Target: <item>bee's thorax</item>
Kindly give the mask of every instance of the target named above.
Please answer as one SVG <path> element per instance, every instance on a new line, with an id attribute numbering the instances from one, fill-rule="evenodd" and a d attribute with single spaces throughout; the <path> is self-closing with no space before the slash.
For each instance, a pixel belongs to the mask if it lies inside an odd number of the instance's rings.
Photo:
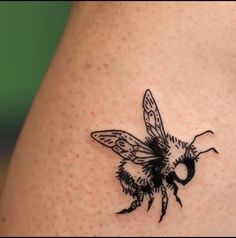
<path id="1" fill-rule="evenodd" d="M 173 169 L 174 169 L 178 160 L 182 157 L 183 157 L 186 151 L 187 145 L 188 144 L 184 142 L 169 134 L 168 133 L 166 139 L 167 137 L 168 146 L 169 144 L 168 150 L 166 154 L 166 158 L 168 161 L 168 165 Z"/>

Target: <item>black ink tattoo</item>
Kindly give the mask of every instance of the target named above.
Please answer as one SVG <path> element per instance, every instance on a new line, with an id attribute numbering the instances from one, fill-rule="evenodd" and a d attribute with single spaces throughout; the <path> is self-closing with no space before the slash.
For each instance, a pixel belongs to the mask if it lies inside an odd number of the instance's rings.
<path id="1" fill-rule="evenodd" d="M 111 148 L 114 152 L 118 154 L 123 158 L 120 163 L 117 174 L 117 178 L 120 182 L 123 188 L 124 194 L 130 194 L 134 199 L 129 208 L 121 210 L 118 214 L 130 213 L 140 206 L 143 201 L 145 195 L 149 195 L 148 210 L 149 210 L 153 202 L 155 193 L 160 192 L 162 196 L 162 201 L 161 214 L 159 222 L 161 222 L 166 213 L 168 204 L 167 187 L 172 190 L 177 202 L 182 206 L 181 200 L 178 196 L 178 187 L 176 183 L 177 182 L 184 185 L 191 181 L 195 173 L 195 162 L 199 159 L 199 155 L 208 152 L 212 150 L 217 153 L 216 149 L 212 147 L 204 151 L 198 151 L 194 145 L 196 138 L 208 133 L 214 134 L 210 129 L 198 135 L 196 135 L 191 143 L 184 142 L 165 132 L 161 116 L 155 101 L 150 90 L 146 90 L 143 100 L 143 109 L 144 120 L 149 137 L 143 142 L 127 132 L 119 130 L 112 130 L 96 131 L 91 133 L 92 138 L 107 147 Z M 180 164 L 186 165 L 187 175 L 185 179 L 180 179 L 174 169 Z"/>

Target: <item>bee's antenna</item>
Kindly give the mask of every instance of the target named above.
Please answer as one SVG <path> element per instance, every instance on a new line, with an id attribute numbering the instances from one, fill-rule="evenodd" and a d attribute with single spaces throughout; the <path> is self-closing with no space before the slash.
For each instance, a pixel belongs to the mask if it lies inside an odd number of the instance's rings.
<path id="1" fill-rule="evenodd" d="M 215 134 L 214 133 L 214 132 L 210 130 L 208 130 L 204 132 L 196 135 L 195 136 L 193 140 L 189 145 L 185 153 L 185 155 L 189 152 L 192 145 L 195 141 L 196 139 L 197 138 L 207 133 Z M 202 153 L 206 153 L 204 152 L 199 152 Z"/>
<path id="2" fill-rule="evenodd" d="M 212 150 L 217 154 L 219 154 L 219 152 L 213 147 L 210 148 L 204 151 L 199 152 L 195 157 L 196 158 L 201 154 L 206 153 Z"/>

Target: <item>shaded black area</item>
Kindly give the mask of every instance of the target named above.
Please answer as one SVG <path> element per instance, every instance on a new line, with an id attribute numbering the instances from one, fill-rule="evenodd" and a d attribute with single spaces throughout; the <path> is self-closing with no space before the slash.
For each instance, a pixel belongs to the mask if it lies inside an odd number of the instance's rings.
<path id="1" fill-rule="evenodd" d="M 149 148 L 153 151 L 153 154 L 158 158 L 162 158 L 160 159 L 164 160 L 168 151 L 168 148 L 165 146 L 160 145 L 157 137 L 153 137 L 153 138 L 148 137 L 147 139 L 146 137 L 146 142 L 145 142 Z"/>

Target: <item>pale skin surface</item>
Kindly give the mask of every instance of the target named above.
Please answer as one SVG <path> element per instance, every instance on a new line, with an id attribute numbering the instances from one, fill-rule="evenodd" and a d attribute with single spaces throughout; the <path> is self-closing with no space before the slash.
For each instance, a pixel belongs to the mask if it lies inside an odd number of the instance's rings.
<path id="1" fill-rule="evenodd" d="M 161 235 L 236 235 L 236 182 L 235 178 L 236 164 L 235 156 L 236 84 L 235 80 L 236 72 L 236 4 L 232 2 L 194 3 L 151 2 L 147 3 L 75 3 L 61 43 L 32 107 L 16 147 L 1 203 L 0 214 L 0 235 Z M 133 198 L 123 193 L 119 182 L 115 177 L 120 158 L 109 149 L 92 140 L 89 133 L 94 130 L 115 129 L 126 130 L 143 141 L 147 134 L 144 126 L 141 103 L 144 92 L 147 88 L 151 89 L 160 109 L 166 131 L 185 141 L 190 142 L 194 135 L 209 129 L 214 131 L 216 135 L 207 135 L 199 141 L 200 145 L 215 146 L 220 154 L 209 153 L 201 156 L 196 166 L 196 174 L 192 181 L 185 186 L 179 185 L 179 194 L 183 204 L 182 209 L 169 191 L 169 207 L 162 223 L 158 224 L 161 206 L 161 196 L 156 194 L 153 206 L 147 214 L 147 198 L 142 206 L 129 215 L 117 215 L 116 212 L 128 207 Z"/>

